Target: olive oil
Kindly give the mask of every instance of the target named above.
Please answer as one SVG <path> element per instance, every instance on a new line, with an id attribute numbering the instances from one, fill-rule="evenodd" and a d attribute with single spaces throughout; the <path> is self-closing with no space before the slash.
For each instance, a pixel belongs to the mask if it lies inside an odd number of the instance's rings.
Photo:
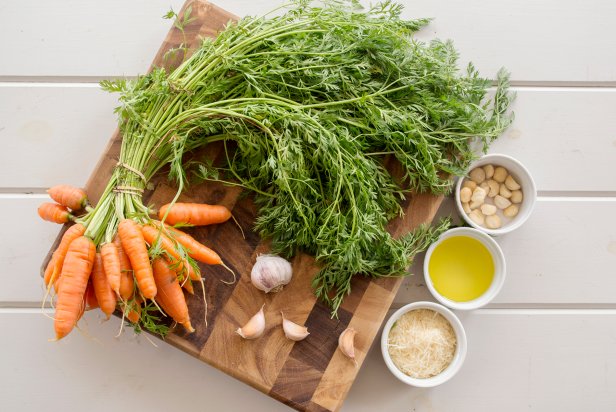
<path id="1" fill-rule="evenodd" d="M 453 301 L 462 302 L 474 300 L 487 291 L 493 280 L 495 268 L 493 259 L 490 252 L 479 240 L 466 236 L 454 236 L 446 239 L 436 246 L 431 255 L 428 267 L 430 277 L 435 288 L 441 295 Z"/>

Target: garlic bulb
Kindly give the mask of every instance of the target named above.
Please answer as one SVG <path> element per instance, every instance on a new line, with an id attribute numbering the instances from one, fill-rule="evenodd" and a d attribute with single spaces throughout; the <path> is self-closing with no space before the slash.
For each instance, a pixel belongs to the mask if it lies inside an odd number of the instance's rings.
<path id="1" fill-rule="evenodd" d="M 275 255 L 266 254 L 258 256 L 256 262 L 251 271 L 251 282 L 256 288 L 267 293 L 271 291 L 276 292 L 282 289 L 282 286 L 288 284 L 292 277 L 292 266 L 287 260 Z"/>
<path id="2" fill-rule="evenodd" d="M 265 318 L 263 309 L 265 305 L 262 305 L 260 311 L 255 314 L 242 328 L 238 328 L 235 332 L 245 339 L 255 339 L 261 336 L 265 329 Z"/>
<path id="3" fill-rule="evenodd" d="M 348 328 L 343 331 L 339 337 L 338 346 L 342 353 L 351 359 L 356 363 L 355 357 L 354 344 L 354 339 L 356 332 L 353 328 Z"/>
<path id="4" fill-rule="evenodd" d="M 306 338 L 309 334 L 307 327 L 299 325 L 289 320 L 284 317 L 284 314 L 281 310 L 282 320 L 283 318 L 282 324 L 285 335 L 288 339 L 295 341 L 300 341 Z"/>

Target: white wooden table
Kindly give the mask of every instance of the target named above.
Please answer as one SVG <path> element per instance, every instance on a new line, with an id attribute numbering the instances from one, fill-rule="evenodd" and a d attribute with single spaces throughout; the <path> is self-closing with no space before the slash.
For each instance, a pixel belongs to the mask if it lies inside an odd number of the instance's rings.
<path id="1" fill-rule="evenodd" d="M 375 344 L 342 410 L 349 411 L 616 411 L 616 78 L 616 3 L 610 0 L 466 0 L 462 1 L 406 0 L 406 16 L 437 18 L 421 36 L 453 38 L 465 61 L 472 59 L 485 76 L 492 76 L 502 64 L 510 70 L 517 95 L 515 124 L 491 149 L 517 157 L 533 172 L 540 194 L 534 215 L 520 230 L 498 239 L 506 255 L 508 272 L 506 284 L 496 301 L 485 309 L 459 314 L 468 334 L 469 352 L 460 375 L 441 387 L 428 390 L 406 387 L 388 373 Z M 192 410 L 283 411 L 287 407 L 164 344 L 154 347 L 144 338 L 113 338 L 120 324 L 116 318 L 102 324 L 98 315 L 87 315 L 87 336 L 76 332 L 60 343 L 48 343 L 53 325 L 38 309 L 42 291 L 38 268 L 59 228 L 36 218 L 36 206 L 47 198 L 43 189 L 56 183 L 84 184 L 115 127 L 115 98 L 99 90 L 99 79 L 144 73 L 171 23 L 160 18 L 171 4 L 177 11 L 183 0 L 70 0 L 47 2 L 32 0 L 1 0 L 0 5 L 0 253 L 0 411 L 60 410 L 87 407 L 92 411 Z M 414 300 L 431 299 L 423 283 L 419 264 L 414 277 L 409 277 L 395 301 L 395 307 Z M 217 4 L 239 15 L 260 14 L 282 1 L 222 0 Z"/>

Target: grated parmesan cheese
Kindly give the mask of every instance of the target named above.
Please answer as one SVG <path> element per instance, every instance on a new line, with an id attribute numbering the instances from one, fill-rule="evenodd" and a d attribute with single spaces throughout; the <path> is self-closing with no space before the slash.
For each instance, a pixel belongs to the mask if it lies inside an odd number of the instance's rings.
<path id="1" fill-rule="evenodd" d="M 435 376 L 442 372 L 452 361 L 455 353 L 457 342 L 454 330 L 449 322 L 440 314 L 430 309 L 416 309 L 402 315 L 394 324 L 389 333 L 388 340 L 388 350 L 393 362 L 400 371 L 414 378 L 423 379 Z"/>

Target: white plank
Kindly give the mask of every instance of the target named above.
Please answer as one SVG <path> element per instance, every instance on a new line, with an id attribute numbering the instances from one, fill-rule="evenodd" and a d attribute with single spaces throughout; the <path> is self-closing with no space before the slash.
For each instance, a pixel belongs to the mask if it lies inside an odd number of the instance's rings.
<path id="1" fill-rule="evenodd" d="M 429 30 L 422 32 L 419 38 L 433 38 L 453 39 L 461 55 L 461 62 L 472 61 L 484 76 L 492 76 L 501 66 L 510 70 L 515 81 L 548 83 L 572 81 L 577 82 L 616 82 L 616 55 L 607 51 L 616 48 L 615 27 L 611 21 L 616 12 L 616 3 L 610 0 L 592 0 L 581 2 L 570 0 L 473 0 L 453 2 L 423 0 L 407 1 L 407 15 L 435 18 Z"/>
<path id="2" fill-rule="evenodd" d="M 249 405 L 253 411 L 288 411 L 287 407 L 163 342 L 157 341 L 157 349 L 143 337 L 136 339 L 130 329 L 119 339 L 114 339 L 121 322 L 116 318 L 101 324 L 99 314 L 87 313 L 85 328 L 89 337 L 74 331 L 64 340 L 55 344 L 47 341 L 54 336 L 53 321 L 40 314 L 21 310 L 13 311 L 0 311 L 0 326 L 4 332 L 0 360 L 4 372 L 0 378 L 0 407 L 3 411 L 66 410 L 79 410 L 78 405 L 87 405 L 87 411 L 104 412 L 111 409 L 118 412 L 139 411 L 245 410 Z"/>
<path id="3" fill-rule="evenodd" d="M 382 410 L 394 412 L 423 411 L 491 411 L 516 412 L 522 410 L 604 411 L 616 409 L 616 394 L 613 390 L 616 378 L 616 313 L 612 311 L 477 311 L 460 315 L 468 336 L 469 346 L 466 362 L 457 376 L 439 388 L 427 389 L 411 388 L 397 381 L 384 366 L 378 344 L 374 345 L 342 409 L 355 412 Z M 0 360 L 6 372 L 0 380 L 0 405 L 3 410 L 19 411 L 69 409 L 74 405 L 87 405 L 92 412 L 106 411 L 111 403 L 117 411 L 152 410 L 194 410 L 195 402 L 207 405 L 213 410 L 283 411 L 287 408 L 243 384 L 163 343 L 156 349 L 144 338 L 133 339 L 130 331 L 119 339 L 113 339 L 120 322 L 116 319 L 100 324 L 99 315 L 88 313 L 85 327 L 91 338 L 74 331 L 65 341 L 57 343 L 46 342 L 53 334 L 52 321 L 32 310 L 0 310 L 0 325 L 5 332 Z M 67 397 L 64 388 L 72 388 Z"/>
<path id="4" fill-rule="evenodd" d="M 577 200 L 541 198 L 531 218 L 519 230 L 496 239 L 506 255 L 508 273 L 504 287 L 493 303 L 501 305 L 544 304 L 605 305 L 616 305 L 616 278 L 610 268 L 616 267 L 616 217 L 613 212 L 616 208 L 616 198 L 592 200 Z M 3 213 L 0 218 L 0 226 L 4 228 L 4 235 L 0 239 L 0 284 L 5 285 L 0 290 L 0 305 L 6 306 L 6 302 L 38 302 L 42 295 L 39 267 L 59 229 L 55 224 L 40 221 L 35 210 L 45 199 L 43 195 L 22 197 L 17 195 L 8 197 L 4 195 L 0 200 Z M 419 299 L 429 299 L 430 295 L 423 283 L 422 257 L 420 256 L 412 270 L 415 275 L 408 277 L 395 300 L 397 306 Z"/>
<path id="5" fill-rule="evenodd" d="M 434 23 L 419 37 L 424 38 L 438 37 L 453 39 L 462 56 L 462 62 L 472 60 L 485 76 L 492 77 L 501 66 L 508 67 L 516 81 L 530 82 L 611 82 L 616 81 L 616 56 L 608 51 L 616 48 L 616 27 L 610 22 L 616 11 L 616 4 L 609 0 L 572 1 L 546 0 L 539 2 L 531 0 L 470 0 L 462 2 L 438 2 L 427 0 L 402 0 L 406 17 L 435 17 Z M 20 58 L 4 59 L 0 64 L 0 75 L 11 76 L 114 76 L 133 75 L 144 72 L 169 28 L 169 22 L 160 18 L 170 4 L 177 10 L 183 1 L 111 0 L 103 5 L 93 0 L 83 1 L 46 2 L 9 0 L 0 5 L 0 36 L 14 40 L 0 45 L 2 56 L 16 56 Z M 224 0 L 216 3 L 239 16 L 261 14 L 281 4 L 283 0 Z"/>
<path id="6" fill-rule="evenodd" d="M 490 149 L 490 153 L 503 153 L 517 158 L 530 170 L 539 191 L 616 191 L 616 181 L 613 173 L 616 162 L 616 119 L 613 115 L 613 109 L 616 105 L 616 90 L 596 88 L 516 88 L 518 97 L 513 106 L 515 121 L 500 139 L 494 142 Z"/>
<path id="7" fill-rule="evenodd" d="M 26 84 L 0 83 L 0 136 L 6 149 L 0 152 L 0 164 L 4 165 L 0 178 L 0 187 L 45 187 L 62 182 L 81 184 L 85 182 L 115 128 L 116 118 L 112 111 L 117 104 L 115 96 L 102 91 L 93 84 L 60 84 L 48 83 Z M 491 151 L 509 154 L 517 158 L 527 166 L 533 175 L 540 191 L 616 191 L 616 181 L 613 177 L 613 166 L 616 162 L 616 117 L 612 115 L 612 108 L 616 106 L 616 88 L 545 88 L 515 88 L 518 94 L 515 104 L 516 120 L 509 130 L 493 144 Z"/>
<path id="8" fill-rule="evenodd" d="M 4 146 L 0 153 L 0 163 L 2 167 L 0 174 L 0 187 L 8 188 L 33 187 L 47 187 L 60 183 L 83 185 L 96 165 L 116 126 L 116 117 L 112 110 L 118 104 L 115 96 L 102 90 L 95 85 L 14 84 L 10 85 L 4 84 L 0 89 L 0 140 Z"/>
<path id="9" fill-rule="evenodd" d="M 7 40 L 0 43 L 0 54 L 5 57 L 0 61 L 0 76 L 120 76 L 135 75 L 146 71 L 171 26 L 171 22 L 160 17 L 172 6 L 178 11 L 182 4 L 183 0 L 110 0 L 102 4 L 94 0 L 68 0 L 60 2 L 43 2 L 35 0 L 8 0 L 0 4 L 0 37 Z"/>
<path id="10" fill-rule="evenodd" d="M 56 224 L 43 221 L 38 217 L 37 209 L 40 204 L 50 200 L 47 195 L 0 195 L 0 225 L 3 229 L 3 233 L 0 239 L 0 281 L 3 285 L 0 289 L 0 306 L 5 306 L 16 303 L 20 305 L 24 302 L 40 302 L 44 295 L 43 283 L 39 273 L 42 261 L 58 233 L 60 226 Z"/>
<path id="11" fill-rule="evenodd" d="M 507 265 L 507 273 L 505 285 L 492 304 L 503 306 L 538 305 L 615 305 L 616 278 L 613 269 L 616 265 L 616 198 L 594 199 L 572 198 L 540 198 L 532 215 L 522 227 L 512 233 L 496 238 L 504 253 Z M 411 270 L 414 275 L 407 278 L 395 300 L 396 307 L 417 300 L 433 300 L 425 285 L 423 275 L 423 253 L 417 259 Z M 440 214 L 447 215 L 453 211 L 453 200 L 448 199 Z"/>
<path id="12" fill-rule="evenodd" d="M 357 412 L 381 410 L 392 411 L 518 412 L 523 410 L 546 411 L 607 411 L 616 409 L 616 393 L 613 389 L 616 381 L 616 311 L 602 311 L 579 313 L 567 311 L 476 311 L 459 315 L 467 333 L 469 346 L 465 363 L 457 376 L 440 387 L 429 389 L 412 388 L 398 381 L 387 369 L 382 359 L 378 342 L 371 350 L 342 410 Z"/>

